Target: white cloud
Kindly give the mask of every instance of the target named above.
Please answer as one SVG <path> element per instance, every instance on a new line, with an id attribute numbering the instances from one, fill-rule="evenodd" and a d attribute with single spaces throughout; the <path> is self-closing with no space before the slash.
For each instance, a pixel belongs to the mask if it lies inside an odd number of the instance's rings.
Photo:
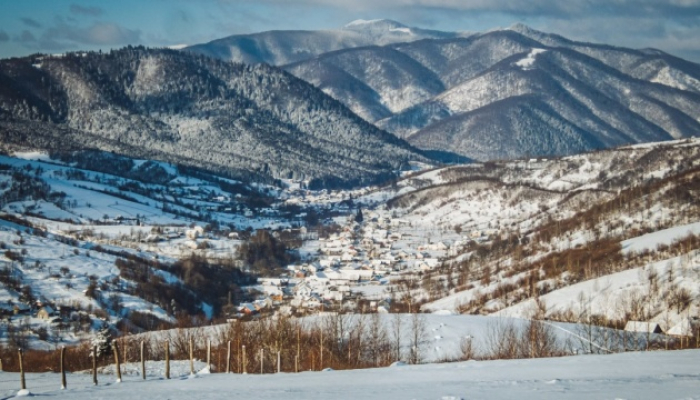
<path id="1" fill-rule="evenodd" d="M 67 41 L 80 44 L 95 45 L 117 45 L 134 44 L 139 42 L 141 37 L 141 31 L 128 29 L 114 23 L 108 22 L 97 22 L 86 28 L 60 23 L 53 27 L 46 30 L 42 37 L 47 40 L 58 41 Z"/>
<path id="2" fill-rule="evenodd" d="M 71 13 L 79 15 L 94 16 L 100 16 L 103 12 L 102 8 L 91 6 L 83 6 L 76 4 L 71 4 L 70 9 Z"/>

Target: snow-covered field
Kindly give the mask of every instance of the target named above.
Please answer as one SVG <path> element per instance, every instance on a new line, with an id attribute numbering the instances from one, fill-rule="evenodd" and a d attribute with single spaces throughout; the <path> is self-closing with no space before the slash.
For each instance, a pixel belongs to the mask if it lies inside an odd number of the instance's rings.
<path id="1" fill-rule="evenodd" d="M 700 399 L 700 374 L 698 370 L 700 351 L 696 350 L 667 352 L 647 352 L 555 358 L 501 361 L 472 361 L 446 364 L 396 365 L 387 368 L 343 371 L 304 372 L 299 374 L 249 375 L 227 374 L 209 374 L 205 370 L 193 376 L 181 368 L 166 381 L 161 372 L 152 365 L 145 381 L 139 376 L 125 375 L 118 384 L 113 375 L 100 375 L 98 385 L 94 387 L 90 374 L 68 374 L 66 390 L 60 390 L 60 375 L 55 373 L 27 374 L 27 388 L 30 393 L 40 398 L 81 400 L 86 399 L 202 399 L 362 399 L 366 400 L 403 399 L 594 399 Z M 19 387 L 19 375 L 15 373 L 0 373 L 0 395 L 7 399 L 17 395 Z"/>

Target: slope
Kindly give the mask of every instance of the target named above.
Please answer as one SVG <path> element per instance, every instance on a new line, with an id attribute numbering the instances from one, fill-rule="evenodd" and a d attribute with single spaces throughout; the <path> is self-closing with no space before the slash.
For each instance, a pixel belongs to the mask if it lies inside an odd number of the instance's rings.
<path id="1" fill-rule="evenodd" d="M 560 155 L 624 144 L 664 140 L 697 134 L 700 130 L 700 124 L 692 109 L 700 104 L 700 97 L 694 93 L 635 79 L 584 55 L 565 49 L 536 49 L 527 53 L 515 55 L 500 62 L 481 74 L 454 87 L 431 100 L 377 124 L 406 138 L 419 147 L 454 151 L 466 156 L 479 159 L 510 158 L 528 155 Z M 502 115 L 513 115 L 508 109 L 513 102 L 504 102 L 526 95 L 535 102 L 519 102 L 520 114 L 502 119 L 496 118 L 503 106 Z M 533 138 L 533 145 L 529 146 L 516 138 L 534 135 L 540 138 Z M 547 116 L 542 115 L 542 103 L 546 104 Z M 571 133 L 575 132 L 576 139 L 570 143 Z M 491 136 L 499 131 L 500 140 Z M 562 147 L 561 142 L 571 145 Z"/>
<path id="2" fill-rule="evenodd" d="M 407 144 L 363 121 L 339 103 L 306 83 L 272 67 L 233 64 L 181 52 L 130 47 L 105 54 L 91 53 L 74 53 L 63 56 L 39 56 L 0 61 L 0 103 L 3 144 L 57 150 L 70 150 L 87 147 L 119 152 L 135 157 L 164 160 L 228 173 L 238 177 L 312 179 L 327 184 L 356 184 L 389 177 L 411 158 L 420 158 Z"/>

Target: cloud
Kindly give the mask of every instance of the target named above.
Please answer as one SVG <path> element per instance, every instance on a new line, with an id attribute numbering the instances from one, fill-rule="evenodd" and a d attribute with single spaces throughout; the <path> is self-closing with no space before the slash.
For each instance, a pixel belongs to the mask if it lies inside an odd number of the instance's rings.
<path id="1" fill-rule="evenodd" d="M 547 20 L 535 28 L 548 32 L 558 33 L 570 39 L 615 45 L 632 48 L 655 48 L 697 62 L 700 58 L 700 43 L 697 39 L 700 35 L 700 25 L 692 26 L 675 23 L 669 23 L 668 20 L 648 17 L 612 16 L 608 17 L 593 17 L 578 19 L 575 24 L 565 20 Z"/>
<path id="2" fill-rule="evenodd" d="M 27 44 L 35 43 L 37 40 L 35 36 L 29 31 L 27 30 L 23 30 L 21 34 L 16 38 L 16 40 L 22 43 Z"/>
<path id="3" fill-rule="evenodd" d="M 96 17 L 102 15 L 104 10 L 98 7 L 90 6 L 83 6 L 76 4 L 71 4 L 70 9 L 71 13 L 79 15 L 90 16 Z"/>
<path id="4" fill-rule="evenodd" d="M 581 0 L 573 1 L 551 0 L 403 0 L 356 0 L 351 2 L 346 0 L 299 0 L 294 2 L 296 7 L 309 9 L 320 8 L 333 8 L 349 18 L 391 18 L 412 25 L 440 28 L 447 25 L 456 30 L 480 30 L 506 26 L 516 22 L 524 22 L 540 30 L 557 33 L 573 39 L 618 45 L 635 48 L 654 47 L 696 60 L 700 51 L 700 43 L 697 39 L 700 31 L 700 0 Z M 289 4 L 289 0 L 254 0 L 259 3 L 264 3 L 270 8 L 283 8 Z M 227 0 L 234 3 L 249 2 L 253 0 Z"/>
<path id="5" fill-rule="evenodd" d="M 25 25 L 32 28 L 41 28 L 42 26 L 39 22 L 30 18 L 22 17 L 24 18 L 20 18 L 20 19 L 24 25 Z"/>
<path id="6" fill-rule="evenodd" d="M 412 8 L 416 10 L 442 11 L 477 13 L 494 13 L 525 17 L 530 16 L 572 19 L 590 16 L 620 15 L 635 16 L 645 15 L 660 18 L 666 17 L 681 18 L 697 18 L 700 14 L 700 0 L 597 0 L 575 1 L 549 0 L 531 0 L 527 1 L 515 0 L 383 0 L 379 2 L 375 0 L 357 0 L 353 1 L 341 0 L 297 0 L 294 4 L 299 6 L 330 7 L 358 12 L 366 12 L 386 10 L 404 10 Z M 289 5 L 289 0 L 255 0 L 258 2 L 281 7 Z M 228 0 L 228 2 L 245 2 L 249 3 L 253 0 Z"/>
<path id="7" fill-rule="evenodd" d="M 5 31 L 1 30 L 0 31 L 0 42 L 6 42 L 10 40 L 9 36 Z"/>
<path id="8" fill-rule="evenodd" d="M 106 22 L 97 22 L 86 28 L 78 27 L 64 23 L 60 23 L 53 27 L 46 30 L 42 36 L 42 39 L 58 42 L 63 41 L 67 41 L 80 44 L 91 45 L 119 45 L 132 44 L 140 42 L 141 36 L 141 31 L 128 29 L 114 23 Z"/>

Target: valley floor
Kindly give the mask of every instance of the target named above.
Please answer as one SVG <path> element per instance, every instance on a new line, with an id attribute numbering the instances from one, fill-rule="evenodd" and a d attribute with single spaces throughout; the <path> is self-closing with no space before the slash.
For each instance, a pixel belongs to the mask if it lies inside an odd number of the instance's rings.
<path id="1" fill-rule="evenodd" d="M 145 382 L 138 376 L 126 376 L 121 383 L 115 383 L 114 376 L 99 376 L 100 384 L 93 387 L 90 374 L 72 374 L 68 376 L 68 389 L 60 390 L 60 375 L 53 373 L 29 374 L 27 378 L 29 391 L 33 394 L 47 399 L 69 398 L 73 400 L 122 398 L 155 400 L 160 399 L 218 398 L 264 399 L 549 399 L 700 399 L 700 350 L 686 350 L 680 351 L 634 352 L 610 355 L 596 355 L 543 359 L 499 361 L 476 361 L 345 371 L 306 372 L 297 374 L 257 375 L 234 375 L 201 373 L 194 376 L 183 375 L 167 381 L 158 376 L 149 376 Z M 0 395 L 8 399 L 16 395 L 20 377 L 15 373 L 0 373 Z"/>

